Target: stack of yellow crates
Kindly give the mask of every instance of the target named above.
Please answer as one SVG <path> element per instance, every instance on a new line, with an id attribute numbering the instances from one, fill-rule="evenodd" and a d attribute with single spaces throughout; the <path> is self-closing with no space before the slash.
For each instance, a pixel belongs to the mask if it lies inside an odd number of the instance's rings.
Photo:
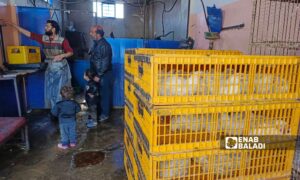
<path id="1" fill-rule="evenodd" d="M 125 59 L 125 98 L 124 163 L 128 179 L 212 179 L 263 179 L 270 178 L 289 179 L 291 174 L 295 141 L 291 137 L 297 134 L 300 112 L 300 105 L 295 99 L 299 98 L 300 78 L 300 57 L 260 56 L 251 56 L 243 55 L 237 51 L 180 50 L 144 49 L 126 50 Z M 276 143 L 267 144 L 268 150 L 243 150 L 239 149 L 231 150 L 223 149 L 227 145 L 231 148 L 236 148 L 225 143 L 225 137 L 250 136 L 262 136 L 276 137 Z M 279 137 L 290 137 L 281 142 Z"/>

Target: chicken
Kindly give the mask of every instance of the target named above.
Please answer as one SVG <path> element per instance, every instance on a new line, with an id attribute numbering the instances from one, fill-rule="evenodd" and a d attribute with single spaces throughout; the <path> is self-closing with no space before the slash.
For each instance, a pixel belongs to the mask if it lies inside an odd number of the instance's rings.
<path id="1" fill-rule="evenodd" d="M 267 119 L 266 117 L 257 115 L 250 113 L 249 117 L 246 116 L 246 112 L 228 112 L 224 113 L 219 113 L 217 120 L 213 119 L 211 114 L 206 114 L 180 115 L 171 117 L 170 127 L 171 131 L 175 132 L 178 131 L 182 132 L 186 132 L 186 130 L 208 132 L 206 133 L 211 133 L 215 131 L 223 132 L 228 135 L 245 135 L 248 131 L 249 135 L 286 135 L 291 133 L 287 123 L 287 122 L 277 118 L 273 119 Z M 246 128 L 246 124 L 250 124 L 247 126 Z"/>
<path id="2" fill-rule="evenodd" d="M 163 161 L 159 162 L 159 177 L 162 178 L 176 178 L 183 177 L 187 175 L 188 175 L 190 162 L 190 159 L 176 159 L 178 160 L 173 160 Z"/>
<path id="3" fill-rule="evenodd" d="M 288 81 L 285 80 L 278 76 L 275 76 L 271 74 L 257 74 L 255 75 L 254 86 L 254 92 L 258 94 L 262 94 L 277 93 L 287 93 L 289 90 L 289 85 Z"/>
<path id="4" fill-rule="evenodd" d="M 288 81 L 284 79 L 279 77 L 280 76 L 275 76 L 274 80 L 273 93 L 288 93 L 289 91 L 289 83 Z"/>
<path id="5" fill-rule="evenodd" d="M 225 133 L 225 134 L 234 135 L 241 135 L 243 134 L 246 122 L 246 113 L 244 112 L 239 112 L 237 113 L 234 112 L 230 113 L 223 113 L 219 115 L 218 122 L 218 131 L 221 131 Z M 250 119 L 253 115 L 251 113 Z"/>
<path id="6" fill-rule="evenodd" d="M 214 69 L 210 69 L 210 71 L 207 70 L 205 73 L 205 82 L 208 90 L 208 94 L 211 95 L 215 95 L 214 92 L 215 86 L 216 88 L 215 77 L 215 71 Z"/>
<path id="7" fill-rule="evenodd" d="M 194 162 L 200 165 L 201 168 L 204 173 L 208 173 L 209 172 L 208 165 L 210 164 L 209 161 L 213 162 L 213 166 L 214 174 L 224 176 L 224 175 L 228 176 L 229 175 L 233 172 L 241 169 L 242 159 L 241 160 L 241 155 L 236 153 L 230 153 L 232 154 L 216 155 L 213 157 L 204 156 L 199 158 L 194 158 Z M 249 161 L 247 160 L 246 159 L 247 162 L 246 163 Z"/>
<path id="8" fill-rule="evenodd" d="M 208 91 L 205 81 L 204 76 L 204 72 L 202 71 L 195 71 L 189 76 L 188 81 L 188 95 L 203 95 L 201 94 L 207 95 L 207 91 Z"/>
<path id="9" fill-rule="evenodd" d="M 175 96 L 186 95 L 187 89 L 186 85 L 187 83 L 187 79 L 185 75 L 181 74 L 181 72 L 175 73 L 174 69 L 171 73 L 170 71 L 166 74 L 160 74 L 159 79 L 160 84 L 160 88 L 159 95 L 162 96 Z"/>
<path id="10" fill-rule="evenodd" d="M 227 80 L 226 78 L 225 82 L 221 82 L 225 80 L 224 79 L 221 79 L 220 86 L 220 95 L 229 95 L 246 94 L 248 91 L 248 76 L 244 74 L 238 73 L 236 74 L 231 74 Z"/>
<path id="11" fill-rule="evenodd" d="M 167 74 L 162 74 L 159 76 L 160 88 L 159 95 L 164 96 L 185 96 L 187 95 L 192 96 L 192 95 L 205 93 L 207 91 L 205 87 L 205 82 L 203 78 L 203 72 L 201 71 L 195 71 L 190 75 L 186 74 L 182 74 L 182 72 L 181 71 L 175 72 L 173 69 L 172 73 L 170 70 Z"/>
<path id="12" fill-rule="evenodd" d="M 264 117 L 260 119 L 262 120 L 257 121 L 254 123 L 252 123 L 249 135 L 290 135 L 290 130 L 288 129 L 287 122 L 284 121 L 279 119 L 271 119 L 267 120 Z"/>
<path id="13" fill-rule="evenodd" d="M 211 115 L 209 114 L 199 114 L 198 116 L 194 114 L 195 115 L 191 115 L 173 116 L 171 120 L 171 131 L 176 132 L 174 131 L 178 131 L 185 132 L 186 130 L 199 131 L 205 131 L 210 132 L 212 129 Z"/>
<path id="14" fill-rule="evenodd" d="M 284 121 L 279 119 L 266 119 L 266 117 L 254 115 L 252 112 L 249 117 L 250 118 L 248 123 L 246 118 L 246 114 L 245 111 L 241 113 L 222 113 L 222 114 L 218 116 L 220 117 L 218 123 L 219 127 L 217 128 L 219 131 L 223 131 L 225 134 L 232 135 L 242 135 L 246 133 L 245 130 L 246 126 L 249 122 L 249 135 L 285 135 L 290 134 L 290 132 L 287 126 L 287 122 Z"/>

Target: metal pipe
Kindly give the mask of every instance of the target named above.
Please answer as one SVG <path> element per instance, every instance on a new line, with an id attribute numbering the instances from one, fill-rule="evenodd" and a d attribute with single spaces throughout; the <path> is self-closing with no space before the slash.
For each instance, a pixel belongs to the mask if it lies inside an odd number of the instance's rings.
<path id="1" fill-rule="evenodd" d="M 190 0 L 188 0 L 188 10 L 187 15 L 188 13 L 187 18 L 187 24 L 186 35 L 186 39 L 188 39 L 189 35 L 189 26 L 190 12 L 190 4 L 191 4 Z"/>
<path id="2" fill-rule="evenodd" d="M 17 106 L 18 110 L 18 116 L 21 117 L 22 115 L 21 109 L 21 105 L 19 97 L 19 92 L 17 84 L 17 77 L 16 77 L 14 78 L 13 79 L 15 88 L 15 92 L 17 104 L 18 108 Z"/>
<path id="3" fill-rule="evenodd" d="M 143 34 L 144 40 L 146 37 L 146 0 L 144 2 L 144 15 L 143 19 L 144 17 L 144 23 Z"/>
<path id="4" fill-rule="evenodd" d="M 3 64 L 6 64 L 7 62 L 6 58 L 6 54 L 4 45 L 4 41 L 2 27 L 0 24 L 0 34 L 1 48 L 2 52 Z"/>
<path id="5" fill-rule="evenodd" d="M 23 105 L 25 106 L 23 107 L 25 112 L 27 112 L 28 108 L 27 96 L 26 89 L 26 83 L 25 76 L 22 76 L 22 82 L 23 88 L 22 86 L 23 94 L 23 98 L 24 104 Z"/>

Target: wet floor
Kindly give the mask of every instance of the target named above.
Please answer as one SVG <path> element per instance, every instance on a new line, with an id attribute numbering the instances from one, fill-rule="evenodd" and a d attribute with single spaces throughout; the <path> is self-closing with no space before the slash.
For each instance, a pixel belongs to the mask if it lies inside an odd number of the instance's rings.
<path id="1" fill-rule="evenodd" d="M 60 150 L 56 147 L 59 140 L 59 135 L 58 124 L 50 120 L 48 112 L 44 111 L 34 111 L 29 116 L 29 133 L 31 146 L 31 150 L 27 154 L 20 148 L 10 144 L 0 147 L 0 179 L 32 180 L 37 179 L 54 179 L 82 179 L 86 180 L 93 179 L 119 179 L 117 180 L 127 179 L 123 164 L 123 110 L 114 110 L 112 118 L 108 122 L 100 124 L 97 128 L 91 129 L 86 129 L 84 120 L 86 116 L 84 113 L 79 114 L 77 127 L 78 135 L 78 145 L 76 148 L 67 150 Z M 100 153 L 93 153 L 94 159 L 91 163 L 89 157 L 79 155 L 85 152 L 102 152 Z M 75 161 L 76 155 L 80 158 L 77 165 Z"/>

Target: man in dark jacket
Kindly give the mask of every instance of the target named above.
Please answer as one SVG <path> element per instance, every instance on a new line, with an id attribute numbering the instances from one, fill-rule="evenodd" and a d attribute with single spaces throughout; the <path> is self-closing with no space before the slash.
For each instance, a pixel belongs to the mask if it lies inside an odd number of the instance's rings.
<path id="1" fill-rule="evenodd" d="M 97 73 L 96 77 L 93 79 L 97 82 L 99 82 L 99 93 L 100 97 L 99 110 L 100 117 L 99 118 L 99 122 L 104 121 L 109 118 L 112 105 L 113 80 L 112 67 L 112 50 L 111 46 L 104 37 L 104 32 L 102 26 L 96 25 L 90 28 L 90 36 L 94 39 L 94 44 L 89 53 L 91 57 L 90 60 L 90 66 L 91 70 Z"/>

